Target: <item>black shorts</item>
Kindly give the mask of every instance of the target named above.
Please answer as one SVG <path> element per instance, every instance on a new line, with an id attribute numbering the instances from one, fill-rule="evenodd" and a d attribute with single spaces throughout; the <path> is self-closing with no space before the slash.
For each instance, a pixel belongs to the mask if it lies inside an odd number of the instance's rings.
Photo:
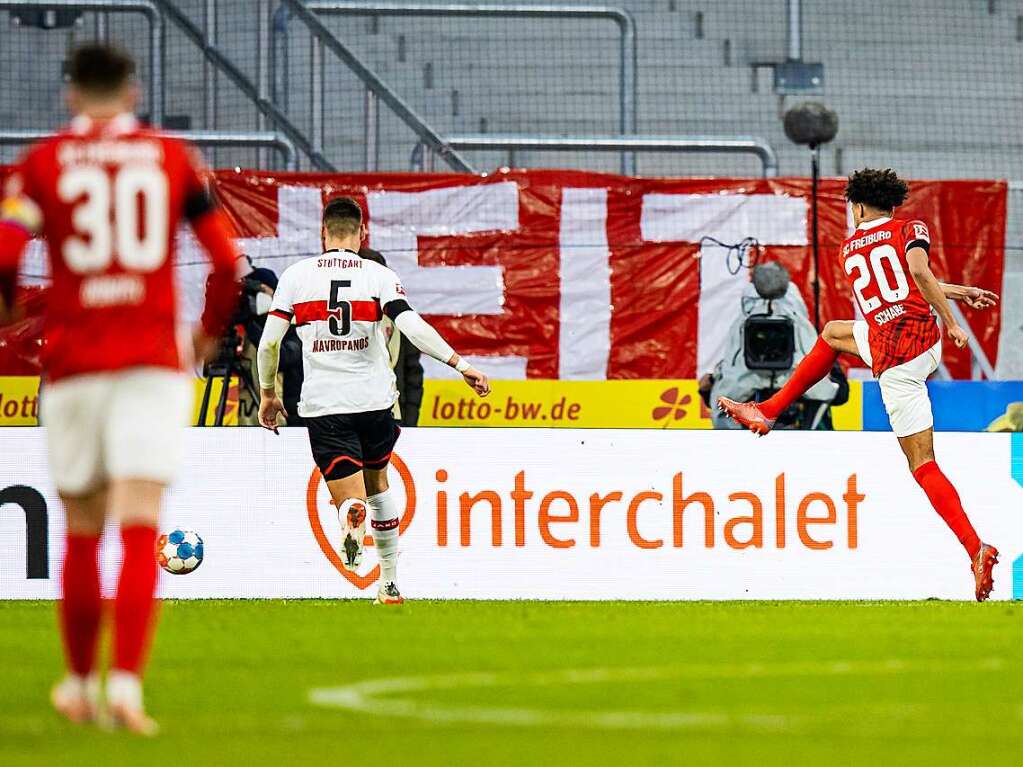
<path id="1" fill-rule="evenodd" d="M 377 470 L 385 468 L 388 464 L 400 430 L 392 415 L 392 410 L 387 410 L 347 414 L 335 414 L 305 418 L 313 457 L 325 480 L 342 479 L 366 468 Z"/>

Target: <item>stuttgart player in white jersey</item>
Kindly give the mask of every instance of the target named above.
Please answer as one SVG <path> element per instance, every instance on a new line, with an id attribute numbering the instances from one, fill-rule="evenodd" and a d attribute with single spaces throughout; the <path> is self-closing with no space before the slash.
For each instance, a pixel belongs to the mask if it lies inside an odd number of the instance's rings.
<path id="1" fill-rule="evenodd" d="M 322 234 L 325 253 L 293 264 L 281 276 L 259 346 L 258 363 L 261 390 L 260 421 L 264 427 L 276 431 L 277 415 L 286 413 L 274 387 L 279 361 L 280 343 L 293 321 L 303 345 L 304 380 L 298 411 L 307 424 L 312 454 L 338 509 L 342 527 L 342 563 L 353 571 L 361 565 L 367 516 L 382 570 L 376 603 L 399 604 L 403 601 L 396 582 L 400 512 L 388 486 L 387 467 L 400 430 L 391 413 L 398 396 L 381 320 L 386 316 L 422 351 L 460 371 L 468 385 L 482 398 L 490 393 L 489 379 L 462 359 L 409 305 L 399 279 L 391 269 L 357 255 L 366 232 L 359 205 L 348 197 L 331 200 L 324 209 Z"/>

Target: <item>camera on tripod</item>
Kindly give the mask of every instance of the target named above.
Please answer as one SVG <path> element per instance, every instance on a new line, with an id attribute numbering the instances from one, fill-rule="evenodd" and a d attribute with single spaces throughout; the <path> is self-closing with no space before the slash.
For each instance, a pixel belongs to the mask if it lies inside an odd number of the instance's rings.
<path id="1" fill-rule="evenodd" d="M 702 386 L 701 395 L 706 391 L 706 402 L 715 401 L 721 395 L 732 399 L 762 401 L 774 393 L 817 340 L 817 331 L 809 320 L 807 308 L 798 290 L 793 286 L 788 272 L 781 264 L 772 261 L 756 264 L 744 259 L 737 259 L 736 274 L 745 266 L 750 266 L 750 282 L 744 286 L 738 312 L 728 333 L 722 356 L 708 382 Z M 837 373 L 814 384 L 800 400 L 778 417 L 777 425 L 785 428 L 816 429 L 829 423 L 829 407 L 844 401 L 848 392 L 841 375 Z M 715 428 L 731 428 L 728 419 L 715 415 Z"/>
<path id="2" fill-rule="evenodd" d="M 241 279 L 241 293 L 237 307 L 224 334 L 221 338 L 216 356 L 204 365 L 203 372 L 206 381 L 197 424 L 205 426 L 214 383 L 217 379 L 222 381 L 213 426 L 223 426 L 231 377 L 237 375 L 240 384 L 246 387 L 253 399 L 258 401 L 259 395 L 250 370 L 241 364 L 244 346 L 247 335 L 245 329 L 259 318 L 258 296 L 263 293 L 264 283 L 259 279 L 250 275 Z"/>

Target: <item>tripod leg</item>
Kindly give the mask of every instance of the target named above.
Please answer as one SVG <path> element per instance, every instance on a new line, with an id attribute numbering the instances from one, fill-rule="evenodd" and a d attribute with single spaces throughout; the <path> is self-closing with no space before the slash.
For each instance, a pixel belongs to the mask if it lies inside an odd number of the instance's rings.
<path id="1" fill-rule="evenodd" d="M 239 378 L 239 382 L 240 388 L 243 384 L 256 404 L 260 403 L 261 397 L 252 378 L 251 371 L 240 365 L 236 371 Z"/>
<path id="2" fill-rule="evenodd" d="M 223 377 L 223 382 L 215 415 L 215 426 L 223 426 L 224 417 L 229 390 L 230 381 L 233 365 L 229 364 L 226 368 Z"/>
<path id="3" fill-rule="evenodd" d="M 212 387 L 213 377 L 211 374 L 207 374 L 205 382 L 204 392 L 201 402 L 197 426 L 205 426 L 207 419 Z"/>
<path id="4" fill-rule="evenodd" d="M 260 394 L 256 387 L 249 371 L 239 367 L 238 373 L 240 380 L 246 387 L 253 399 L 258 402 L 260 399 Z"/>

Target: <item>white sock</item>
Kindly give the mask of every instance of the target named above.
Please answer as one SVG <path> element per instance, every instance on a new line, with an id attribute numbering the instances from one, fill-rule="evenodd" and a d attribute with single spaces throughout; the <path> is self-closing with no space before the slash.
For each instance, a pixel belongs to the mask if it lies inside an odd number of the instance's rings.
<path id="1" fill-rule="evenodd" d="M 78 697 L 84 697 L 91 703 L 95 705 L 100 701 L 102 684 L 98 673 L 93 672 L 86 676 L 82 676 L 69 672 L 59 684 L 60 694 Z"/>
<path id="2" fill-rule="evenodd" d="M 90 680 L 95 681 L 97 677 L 92 673 L 88 677 L 79 675 L 69 671 L 59 684 L 63 692 L 78 697 L 86 694 L 89 686 Z"/>
<path id="3" fill-rule="evenodd" d="M 382 493 L 368 497 L 367 504 L 371 519 L 371 531 L 381 567 L 382 574 L 381 583 L 396 582 L 400 513 L 390 489 Z"/>
<path id="4" fill-rule="evenodd" d="M 121 705 L 131 709 L 141 710 L 143 706 L 143 696 L 141 679 L 138 675 L 122 670 L 111 670 L 107 676 L 107 702 L 114 705 Z"/>

